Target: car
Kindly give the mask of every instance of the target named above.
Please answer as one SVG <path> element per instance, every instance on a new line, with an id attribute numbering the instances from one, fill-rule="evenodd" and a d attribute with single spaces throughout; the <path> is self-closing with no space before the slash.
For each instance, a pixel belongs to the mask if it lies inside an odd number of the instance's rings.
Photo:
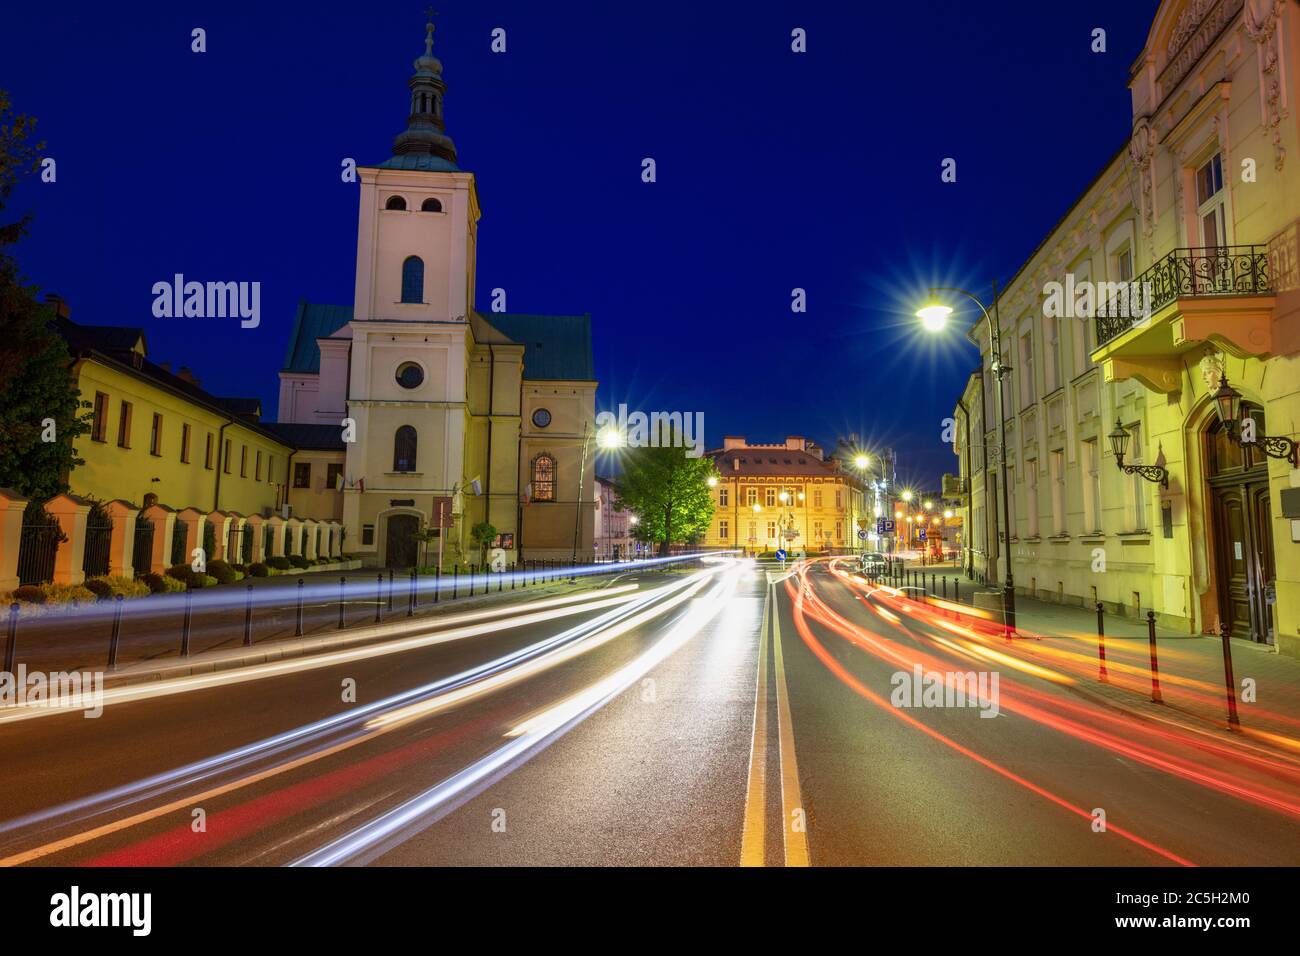
<path id="1" fill-rule="evenodd" d="M 877 553 L 866 553 L 861 555 L 859 565 L 862 573 L 870 575 L 882 575 L 886 572 L 887 566 L 887 561 L 884 555 Z"/>

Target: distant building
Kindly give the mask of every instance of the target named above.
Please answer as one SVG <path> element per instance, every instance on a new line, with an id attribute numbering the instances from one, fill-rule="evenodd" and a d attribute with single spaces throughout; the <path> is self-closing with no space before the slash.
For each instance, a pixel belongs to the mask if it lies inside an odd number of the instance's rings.
<path id="1" fill-rule="evenodd" d="M 616 510 L 617 496 L 613 480 L 605 477 L 598 477 L 595 482 L 594 495 L 596 510 L 594 545 L 596 558 L 603 560 L 620 560 L 636 553 L 635 542 L 631 535 L 637 517 L 630 512 Z"/>
<path id="2" fill-rule="evenodd" d="M 857 532 L 866 529 L 868 516 L 863 480 L 837 460 L 826 461 L 819 445 L 800 436 L 791 436 L 779 443 L 750 443 L 744 437 L 727 436 L 722 448 L 709 453 L 721 478 L 713 490 L 716 512 L 702 543 L 705 547 L 739 549 L 750 553 L 776 550 L 780 547 L 811 552 L 857 550 L 866 546 L 866 539 L 859 539 Z"/>

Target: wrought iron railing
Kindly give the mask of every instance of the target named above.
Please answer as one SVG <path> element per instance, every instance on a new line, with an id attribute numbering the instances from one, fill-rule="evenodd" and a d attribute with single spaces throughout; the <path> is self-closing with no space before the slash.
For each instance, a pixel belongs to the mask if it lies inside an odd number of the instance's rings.
<path id="1" fill-rule="evenodd" d="M 1097 346 L 1102 346 L 1137 325 L 1152 314 L 1177 299 L 1184 297 L 1259 295 L 1272 293 L 1267 247 L 1258 245 L 1174 249 L 1125 286 L 1126 291 L 1108 297 L 1104 310 L 1099 303 L 1096 319 Z"/>

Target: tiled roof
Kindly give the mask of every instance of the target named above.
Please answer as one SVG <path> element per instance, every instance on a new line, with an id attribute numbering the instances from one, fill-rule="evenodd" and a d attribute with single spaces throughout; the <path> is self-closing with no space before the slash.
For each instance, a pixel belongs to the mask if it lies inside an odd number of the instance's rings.
<path id="1" fill-rule="evenodd" d="M 424 171 L 453 172 L 461 171 L 455 163 L 436 155 L 419 153 L 408 153 L 392 156 L 370 168 L 379 168 Z"/>
<path id="2" fill-rule="evenodd" d="M 490 313 L 482 318 L 514 341 L 525 346 L 523 378 L 529 380 L 594 381 L 595 377 L 591 338 L 590 314 L 575 316 L 553 316 L 511 313 Z"/>
<path id="3" fill-rule="evenodd" d="M 265 427 L 272 431 L 288 444 L 298 449 L 311 450 L 345 450 L 345 444 L 342 437 L 342 431 L 339 426 L 330 424 L 298 423 L 266 423 Z"/>
<path id="4" fill-rule="evenodd" d="M 833 463 L 821 460 L 804 452 L 778 448 L 772 449 L 737 448 L 724 451 L 709 452 L 718 471 L 724 479 L 730 477 L 837 477 L 849 480 L 853 477 L 837 468 Z"/>
<path id="5" fill-rule="evenodd" d="M 595 379 L 589 315 L 571 316 L 552 316 L 512 313 L 475 314 L 476 323 L 485 323 L 512 341 L 525 346 L 524 363 L 524 380 L 591 381 Z M 284 371 L 318 374 L 320 357 L 316 339 L 330 336 L 352 320 L 352 308 L 348 306 L 315 304 L 301 301 L 298 308 L 286 355 Z"/>
<path id="6" fill-rule="evenodd" d="M 316 339 L 328 337 L 352 320 L 353 311 L 351 306 L 316 304 L 300 300 L 298 306 L 292 331 L 290 336 L 283 371 L 310 373 L 319 373 L 320 354 Z"/>

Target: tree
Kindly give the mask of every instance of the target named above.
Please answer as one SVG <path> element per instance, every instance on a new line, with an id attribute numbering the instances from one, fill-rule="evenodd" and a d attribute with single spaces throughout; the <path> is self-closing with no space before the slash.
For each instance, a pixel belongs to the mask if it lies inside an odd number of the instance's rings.
<path id="1" fill-rule="evenodd" d="M 712 460 L 705 457 L 691 458 L 684 447 L 638 447 L 629 449 L 624 459 L 622 478 L 614 484 L 618 497 L 615 510 L 633 512 L 639 518 L 633 533 L 638 540 L 658 543 L 660 555 L 667 555 L 671 543 L 695 540 L 706 532 L 716 508 L 709 490 L 708 478 L 718 476 Z"/>
<path id="2" fill-rule="evenodd" d="M 25 284 L 10 250 L 29 229 L 32 215 L 27 214 L 14 221 L 0 221 L 0 396 L 0 487 L 9 487 L 35 499 L 46 499 L 67 490 L 67 477 L 72 468 L 85 462 L 76 457 L 73 441 L 90 430 L 89 418 L 78 413 L 91 405 L 81 400 L 70 373 L 71 358 L 63 340 L 51 326 L 52 312 L 36 299 L 36 287 Z M 35 124 L 34 118 L 12 112 L 8 94 L 0 89 L 0 212 L 4 209 L 20 177 L 37 170 L 43 143 L 29 144 Z"/>
<path id="3" fill-rule="evenodd" d="M 497 536 L 498 532 L 494 525 L 487 522 L 481 522 L 472 526 L 470 533 L 473 540 L 480 547 L 481 564 L 487 565 L 486 554 L 488 548 Z"/>

